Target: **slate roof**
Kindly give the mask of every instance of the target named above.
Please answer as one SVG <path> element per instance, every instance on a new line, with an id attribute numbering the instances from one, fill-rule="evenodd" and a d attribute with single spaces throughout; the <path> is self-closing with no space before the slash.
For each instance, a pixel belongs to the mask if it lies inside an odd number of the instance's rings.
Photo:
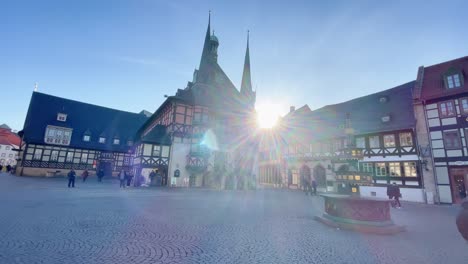
<path id="1" fill-rule="evenodd" d="M 171 145 L 171 139 L 169 135 L 167 134 L 166 127 L 163 125 L 156 125 L 149 133 L 143 136 L 140 140 L 142 142 L 153 143 L 165 145 Z"/>
<path id="2" fill-rule="evenodd" d="M 71 128 L 73 129 L 71 141 L 69 147 L 124 152 L 128 150 L 127 141 L 134 140 L 135 133 L 139 128 L 148 118 L 143 114 L 139 114 L 122 111 L 62 98 L 38 92 L 33 92 L 23 130 L 24 134 L 24 141 L 28 143 L 37 143 L 44 144 L 44 140 L 45 130 L 48 125 Z M 58 112 L 67 114 L 66 122 L 57 121 L 57 116 Z M 83 142 L 83 134 L 91 132 L 91 142 Z M 106 136 L 106 144 L 98 143 L 98 138 L 101 134 Z M 120 141 L 120 145 L 112 145 L 115 136 L 119 137 Z"/>
<path id="3" fill-rule="evenodd" d="M 430 66 L 424 68 L 423 83 L 422 81 L 421 99 L 425 100 L 437 98 L 459 94 L 468 92 L 468 56 L 464 57 L 442 63 Z M 447 89 L 445 88 L 444 79 L 444 74 L 448 72 L 451 69 L 459 70 L 464 77 L 465 81 L 463 86 L 459 88 Z"/>
<path id="4" fill-rule="evenodd" d="M 358 98 L 342 103 L 326 106 L 310 112 L 306 111 L 301 115 L 292 115 L 283 122 L 286 137 L 303 139 L 308 141 L 314 139 L 319 140 L 346 136 L 344 132 L 344 127 L 347 113 L 350 113 L 351 125 L 355 132 L 355 135 L 376 133 L 414 128 L 415 122 L 412 100 L 412 92 L 415 82 L 413 81 L 408 83 L 380 92 Z M 388 115 L 392 119 L 388 122 L 382 122 L 382 117 Z M 387 102 L 381 102 L 380 98 L 386 98 Z"/>

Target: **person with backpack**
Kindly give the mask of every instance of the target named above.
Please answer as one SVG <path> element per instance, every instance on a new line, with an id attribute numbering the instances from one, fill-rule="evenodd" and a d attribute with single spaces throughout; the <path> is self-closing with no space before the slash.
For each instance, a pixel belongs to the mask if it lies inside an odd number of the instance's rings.
<path id="1" fill-rule="evenodd" d="M 76 174 L 74 170 L 72 168 L 68 174 L 68 188 L 72 187 L 73 189 L 75 186 L 75 180 Z"/>
<path id="2" fill-rule="evenodd" d="M 82 174 L 83 182 L 85 182 L 89 175 L 89 172 L 86 170 L 84 170 Z"/>

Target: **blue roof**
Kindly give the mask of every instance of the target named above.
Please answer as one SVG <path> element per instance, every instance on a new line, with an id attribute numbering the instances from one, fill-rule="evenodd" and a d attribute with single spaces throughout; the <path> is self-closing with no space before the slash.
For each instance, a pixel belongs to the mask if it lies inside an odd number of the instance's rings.
<path id="1" fill-rule="evenodd" d="M 45 129 L 49 125 L 71 128 L 73 129 L 71 141 L 69 147 L 112 151 L 125 152 L 128 150 L 127 141 L 130 140 L 134 141 L 134 137 L 137 131 L 140 127 L 148 118 L 143 114 L 139 114 L 122 111 L 85 103 L 62 98 L 38 92 L 33 92 L 23 130 L 24 134 L 24 142 L 31 143 L 44 144 Z M 62 113 L 67 114 L 67 118 L 65 122 L 57 120 L 57 113 Z M 83 141 L 83 134 L 91 134 L 91 141 L 87 142 Z M 106 137 L 106 143 L 104 144 L 97 142 L 100 136 Z M 120 145 L 113 145 L 113 138 L 120 138 Z"/>

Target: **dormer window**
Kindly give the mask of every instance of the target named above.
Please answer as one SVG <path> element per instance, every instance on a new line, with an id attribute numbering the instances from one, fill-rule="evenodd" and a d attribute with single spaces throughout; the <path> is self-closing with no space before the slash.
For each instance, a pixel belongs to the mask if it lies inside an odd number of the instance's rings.
<path id="1" fill-rule="evenodd" d="M 91 138 L 90 135 L 84 135 L 83 138 L 84 143 L 85 142 L 89 142 Z"/>
<path id="2" fill-rule="evenodd" d="M 383 123 L 387 123 L 391 121 L 391 119 L 390 115 L 386 115 L 381 117 L 381 120 Z"/>
<path id="3" fill-rule="evenodd" d="M 446 78 L 447 86 L 448 89 L 456 88 L 461 87 L 461 81 L 460 74 L 457 73 L 457 74 L 448 75 Z"/>
<path id="4" fill-rule="evenodd" d="M 387 96 L 383 96 L 379 98 L 379 102 L 381 103 L 384 103 L 388 102 L 388 97 Z"/>
<path id="5" fill-rule="evenodd" d="M 57 116 L 57 121 L 65 122 L 67 118 L 67 114 L 62 113 L 58 113 Z"/>
<path id="6" fill-rule="evenodd" d="M 127 143 L 128 146 L 133 146 L 133 141 L 132 140 L 128 140 Z"/>
<path id="7" fill-rule="evenodd" d="M 106 138 L 101 136 L 100 138 L 99 136 L 99 143 L 105 144 L 104 143 L 106 142 Z"/>
<path id="8" fill-rule="evenodd" d="M 113 144 L 115 145 L 119 145 L 120 143 L 120 139 L 116 138 L 113 139 Z"/>

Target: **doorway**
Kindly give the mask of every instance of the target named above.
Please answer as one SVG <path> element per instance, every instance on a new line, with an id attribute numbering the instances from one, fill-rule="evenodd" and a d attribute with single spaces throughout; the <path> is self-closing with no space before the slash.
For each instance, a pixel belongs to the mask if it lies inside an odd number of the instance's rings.
<path id="1" fill-rule="evenodd" d="M 457 203 L 461 203 L 462 200 L 467 197 L 468 174 L 468 168 L 452 168 L 450 171 L 450 175 L 451 187 L 453 202 L 459 204 Z"/>
<path id="2" fill-rule="evenodd" d="M 112 162 L 105 161 L 101 161 L 99 165 L 99 170 L 101 170 L 101 168 L 104 172 L 104 177 L 112 177 Z"/>

